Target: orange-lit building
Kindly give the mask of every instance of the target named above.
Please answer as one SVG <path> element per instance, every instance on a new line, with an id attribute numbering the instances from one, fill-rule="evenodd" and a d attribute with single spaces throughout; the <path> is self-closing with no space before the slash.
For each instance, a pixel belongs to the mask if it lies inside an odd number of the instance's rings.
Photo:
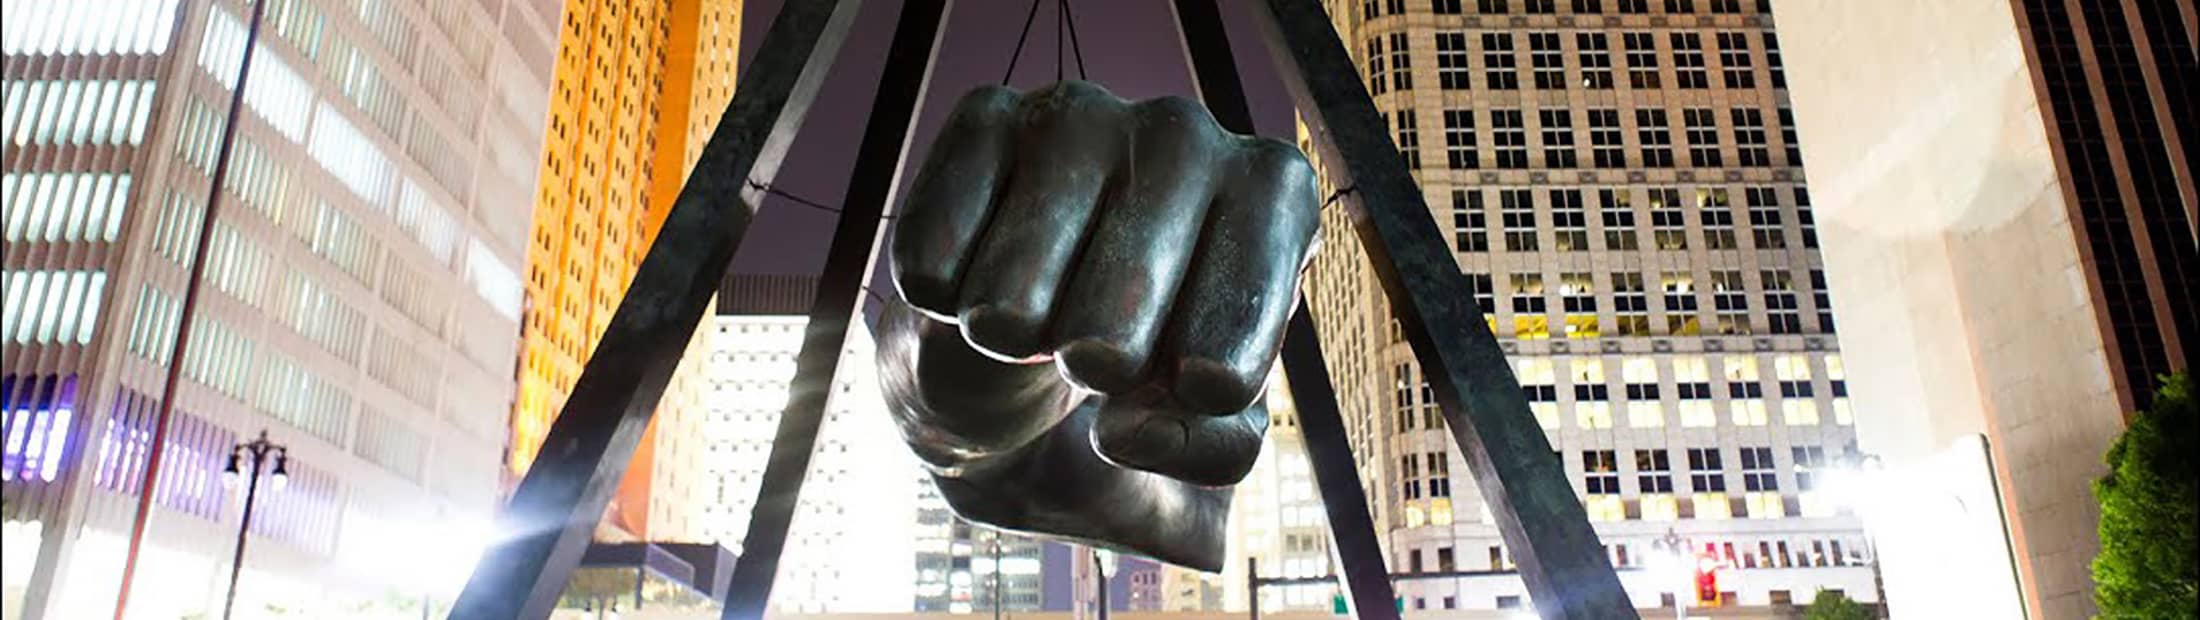
<path id="1" fill-rule="evenodd" d="M 739 0 L 672 0 L 636 3 L 602 0 L 582 0 L 566 3 L 536 198 L 535 222 L 528 255 L 527 299 L 508 466 L 516 478 L 526 471 L 619 302 L 733 90 L 740 29 Z M 690 444 L 699 410 L 693 363 L 683 362 L 614 500 L 598 536 L 611 539 L 676 540 L 685 537 L 687 510 L 678 505 L 685 466 L 701 449 Z M 690 352 L 707 351 L 691 342 Z"/>

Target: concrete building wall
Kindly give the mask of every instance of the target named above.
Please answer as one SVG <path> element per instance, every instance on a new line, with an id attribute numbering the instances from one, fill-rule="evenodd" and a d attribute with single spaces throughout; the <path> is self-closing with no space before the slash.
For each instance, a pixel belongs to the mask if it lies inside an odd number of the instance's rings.
<path id="1" fill-rule="evenodd" d="M 112 614 L 169 363 L 183 365 L 129 607 L 132 618 L 218 614 L 243 501 L 219 482 L 231 446 L 263 431 L 288 449 L 289 486 L 260 489 L 239 597 L 240 616 L 276 607 L 324 617 L 350 610 L 419 614 L 415 602 L 455 592 L 496 500 L 523 292 L 521 273 L 534 180 L 559 14 L 557 5 L 498 1 L 457 3 L 278 0 L 267 3 L 213 234 L 197 239 L 251 14 L 250 3 L 131 0 L 116 2 L 25 1 L 4 5 L 4 168 L 6 343 L 0 411 L 6 411 L 6 617 L 77 618 Z M 209 244 L 204 288 L 191 325 L 178 325 L 191 256 L 201 242 Z M 192 334 L 182 359 L 169 359 L 177 334 Z M 424 557 L 443 570 L 417 570 Z"/>
<path id="2" fill-rule="evenodd" d="M 2123 209 L 2115 199 L 2085 208 L 2073 203 L 2071 135 L 2058 132 L 2044 70 L 2018 3 L 2005 0 L 1890 3 L 1795 0 L 1778 4 L 1801 132 L 1811 147 L 1810 172 L 1819 193 L 1826 262 L 1840 305 L 1841 347 L 1849 354 L 1862 448 L 1886 458 L 1890 483 L 1932 467 L 1935 457 L 1966 437 L 1983 436 L 1992 450 L 1992 478 L 1971 483 L 2000 485 L 2027 609 L 2034 618 L 2082 618 L 2092 614 L 2089 564 L 2097 550 L 2097 507 L 2088 483 L 2106 472 L 2102 458 L 2141 386 L 2119 385 L 2139 358 L 2118 354 L 2099 253 L 2088 239 L 2114 230 L 2086 227 L 2084 209 Z M 1892 610 L 1901 615 L 1979 589 L 1928 533 L 1910 537 L 1918 548 L 1885 544 Z M 1923 505 L 1884 505 L 1873 529 L 1918 522 Z M 2148 226 L 2148 233 L 2191 250 L 2191 232 Z M 1964 558 L 1967 563 L 2007 565 L 2009 557 L 1999 556 Z M 2149 333 L 2174 347 L 2177 328 Z"/>
<path id="3" fill-rule="evenodd" d="M 1801 142 L 1792 132 L 1782 46 L 1763 2 L 1357 2 L 1335 1 L 1326 7 L 1477 299 L 1617 567 L 1644 570 L 1669 531 L 1716 552 L 1735 574 L 1736 600 L 1806 599 L 1822 587 L 1874 601 L 1868 549 L 1855 517 L 1828 496 L 1814 472 L 1849 450 L 1855 437 L 1846 363 L 1838 349 Z M 1311 266 L 1307 290 L 1393 574 L 1511 570 L 1511 561 L 1433 396 L 1352 232 L 1346 194 L 1325 209 L 1324 247 Z M 1517 576 L 1430 577 L 1399 580 L 1407 610 L 1496 609 L 1525 602 Z M 1664 588 L 1637 576 L 1626 582 L 1639 605 L 1656 606 Z M 1350 182 L 1324 178 L 1325 196 Z"/>

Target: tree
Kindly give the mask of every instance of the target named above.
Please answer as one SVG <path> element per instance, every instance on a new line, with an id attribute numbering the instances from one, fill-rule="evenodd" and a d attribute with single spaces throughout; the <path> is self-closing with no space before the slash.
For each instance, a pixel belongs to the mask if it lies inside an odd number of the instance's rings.
<path id="1" fill-rule="evenodd" d="M 2195 435 L 2196 414 L 2188 372 L 2164 377 L 2150 409 L 2133 414 L 2128 427 L 2107 452 L 2108 474 L 2094 483 L 2094 491 L 2101 504 L 2099 531 L 2102 548 L 2092 565 L 2100 618 L 2159 618 L 2188 617 L 2200 603 L 2200 569 L 2196 569 L 2195 552 L 2200 549 L 2194 522 L 2200 515 L 2200 494 L 2196 494 L 2196 478 L 2200 478 L 2200 436 Z"/>
<path id="2" fill-rule="evenodd" d="M 1812 601 L 1807 607 L 1803 615 L 1804 620 L 1872 620 L 1876 617 L 1871 608 L 1848 597 L 1841 592 L 1830 590 L 1819 590 Z"/>

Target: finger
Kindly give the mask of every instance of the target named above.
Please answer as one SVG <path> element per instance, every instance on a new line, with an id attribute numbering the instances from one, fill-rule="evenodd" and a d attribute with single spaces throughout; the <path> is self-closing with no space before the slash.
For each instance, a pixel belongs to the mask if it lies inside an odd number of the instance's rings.
<path id="1" fill-rule="evenodd" d="M 1095 223 L 1061 303 L 1054 312 L 1052 334 L 1065 378 L 1105 394 L 1127 391 L 1145 380 L 1145 369 L 1172 302 L 1185 275 L 1214 186 L 1212 158 L 1230 138 L 1218 129 L 1203 107 L 1181 97 L 1142 102 L 1132 111 L 1130 144 L 1111 185 L 1115 188 Z"/>
<path id="2" fill-rule="evenodd" d="M 1237 413 L 1259 395 L 1296 297 L 1299 272 L 1319 225 L 1319 207 L 1311 168 L 1297 149 L 1277 141 L 1246 139 L 1227 165 L 1225 181 L 1207 217 L 1193 271 L 1184 285 L 1187 292 L 1172 311 L 1166 342 L 1175 365 L 1171 374 L 1175 395 L 1193 410 L 1214 414 Z"/>
<path id="3" fill-rule="evenodd" d="M 891 244 L 893 279 L 904 300 L 933 317 L 952 321 L 961 277 L 1014 152 L 1013 135 L 1020 96 L 1005 88 L 988 86 L 965 95 L 934 142 L 902 208 Z"/>
<path id="4" fill-rule="evenodd" d="M 924 316 L 901 303 L 888 303 L 878 322 L 878 375 L 886 407 L 914 452 L 933 470 L 950 475 L 1015 450 L 1043 436 L 1086 397 L 1063 384 L 1049 367 L 1003 364 L 972 350 L 953 326 Z"/>
<path id="5" fill-rule="evenodd" d="M 1016 150 L 1020 157 L 1010 164 L 1008 179 L 961 285 L 957 317 L 970 344 L 1005 361 L 1026 362 L 1045 359 L 1051 351 L 1045 336 L 1048 316 L 1100 198 L 1119 145 L 1123 102 L 1097 87 L 1079 82 L 1066 82 L 1026 98 Z"/>
<path id="6" fill-rule="evenodd" d="M 1266 406 L 1258 402 L 1231 415 L 1216 416 L 1185 409 L 1165 387 L 1153 386 L 1127 393 L 1106 396 L 1093 430 L 1093 444 L 1102 457 L 1121 466 L 1160 474 L 1179 480 L 1210 487 L 1236 484 L 1247 475 L 1257 459 L 1268 422 Z"/>

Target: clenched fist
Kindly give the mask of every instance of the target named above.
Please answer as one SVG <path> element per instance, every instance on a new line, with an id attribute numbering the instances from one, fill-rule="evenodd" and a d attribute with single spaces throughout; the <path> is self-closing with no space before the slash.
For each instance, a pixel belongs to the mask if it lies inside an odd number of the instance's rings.
<path id="1" fill-rule="evenodd" d="M 1259 451 L 1268 416 L 1259 399 L 1296 299 L 1299 272 L 1313 249 L 1319 209 L 1312 171 L 1299 151 L 1284 142 L 1227 134 L 1200 105 L 1178 97 L 1128 103 L 1087 82 L 1065 82 L 1027 94 L 989 86 L 963 97 L 914 182 L 891 242 L 892 273 L 902 298 L 880 324 L 881 364 L 888 404 L 911 445 L 935 472 L 944 497 L 964 517 L 993 525 L 1115 547 L 1183 565 L 1219 571 L 1230 486 L 1246 475 Z"/>

